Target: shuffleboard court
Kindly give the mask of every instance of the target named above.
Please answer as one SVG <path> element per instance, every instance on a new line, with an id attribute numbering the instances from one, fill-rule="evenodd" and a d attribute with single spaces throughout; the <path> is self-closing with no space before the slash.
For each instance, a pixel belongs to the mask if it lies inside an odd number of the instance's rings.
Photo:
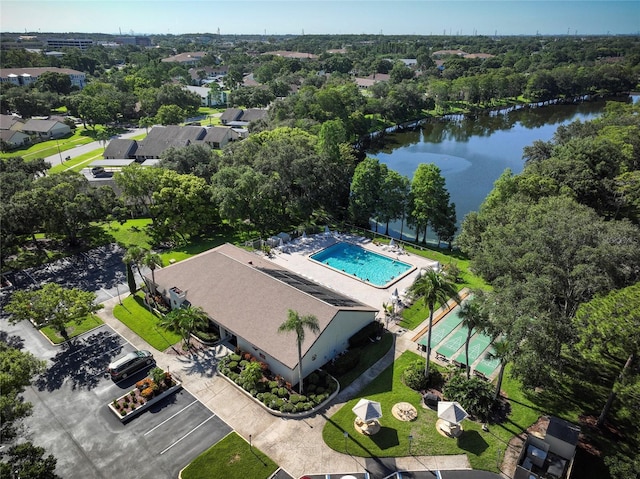
<path id="1" fill-rule="evenodd" d="M 437 345 L 455 329 L 462 321 L 462 320 L 457 313 L 459 309 L 457 309 L 449 313 L 433 326 L 431 342 L 432 345 Z M 419 344 L 426 345 L 427 335 L 424 335 L 418 342 Z"/>
<path id="2" fill-rule="evenodd" d="M 463 326 L 454 332 L 454 334 L 438 347 L 436 353 L 444 356 L 450 360 L 464 344 L 466 340 L 468 328 Z"/>
<path id="3" fill-rule="evenodd" d="M 490 338 L 483 334 L 475 334 L 471 339 L 469 345 L 469 364 L 474 363 L 482 354 L 490 344 Z M 461 351 L 454 359 L 459 362 L 463 364 L 467 364 L 467 360 L 465 352 L 464 347 L 462 347 Z"/>
<path id="4" fill-rule="evenodd" d="M 483 356 L 482 360 L 478 363 L 474 369 L 488 377 L 492 374 L 499 365 L 500 362 L 498 358 L 489 359 L 488 354 L 495 354 L 495 349 L 491 345 Z"/>

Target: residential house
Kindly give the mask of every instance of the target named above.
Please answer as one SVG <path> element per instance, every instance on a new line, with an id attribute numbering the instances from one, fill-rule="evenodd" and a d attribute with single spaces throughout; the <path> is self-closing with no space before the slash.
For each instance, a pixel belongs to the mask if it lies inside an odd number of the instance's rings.
<path id="1" fill-rule="evenodd" d="M 51 120 L 29 119 L 22 127 L 21 131 L 26 134 L 44 141 L 63 137 L 71 133 L 71 128 L 66 124 L 55 120 Z"/>
<path id="2" fill-rule="evenodd" d="M 119 159 L 135 159 L 135 154 L 138 148 L 138 144 L 137 141 L 131 139 L 115 138 L 108 143 L 104 151 L 103 156 L 104 159 L 112 160 Z"/>
<path id="3" fill-rule="evenodd" d="M 377 83 L 387 81 L 389 80 L 390 76 L 389 74 L 373 73 L 375 74 L 370 75 L 366 77 L 354 77 L 354 80 L 359 89 L 367 89 Z"/>
<path id="4" fill-rule="evenodd" d="M 17 131 L 21 130 L 21 129 L 24 124 L 24 122 L 21 117 L 12 115 L 0 115 L 0 130 L 12 130 Z"/>
<path id="5" fill-rule="evenodd" d="M 13 130 L 9 129 L 0 129 L 0 142 L 3 151 L 15 149 L 24 146 L 28 145 L 30 142 L 30 137 L 26 134 L 20 131 Z"/>
<path id="6" fill-rule="evenodd" d="M 188 85 L 183 88 L 189 91 L 195 93 L 200 96 L 201 100 L 201 105 L 207 107 L 213 107 L 221 105 L 226 105 L 228 100 L 227 96 L 227 92 L 223 91 L 214 92 L 214 91 L 207 87 L 201 86 L 192 86 Z"/>
<path id="7" fill-rule="evenodd" d="M 375 319 L 377 310 L 360 302 L 283 268 L 258 255 L 229 244 L 224 245 L 155 271 L 155 290 L 164 296 L 173 309 L 188 305 L 202 308 L 220 330 L 221 338 L 258 357 L 267 364 L 272 372 L 282 376 L 292 384 L 297 384 L 299 369 L 304 377 L 327 363 L 348 348 L 348 341 L 351 336 Z M 307 333 L 301 347 L 302 361 L 299 365 L 296 336 L 294 332 L 284 333 L 278 332 L 278 328 L 288 318 L 288 310 L 296 311 L 301 315 L 312 315 L 317 318 L 320 330 L 318 334 Z M 148 276 L 149 284 L 153 277 Z"/>
<path id="8" fill-rule="evenodd" d="M 207 66 L 190 68 L 188 71 L 192 81 L 196 85 L 202 85 L 205 81 L 218 80 L 227 75 L 228 69 L 227 65 L 220 65 L 216 66 Z"/>
<path id="9" fill-rule="evenodd" d="M 138 143 L 138 147 L 134 154 L 136 160 L 141 162 L 148 159 L 160 159 L 163 152 L 172 147 L 179 148 L 188 146 L 192 144 L 196 144 L 199 140 L 203 140 L 206 134 L 206 130 L 204 127 L 192 126 L 184 126 L 171 125 L 167 126 L 155 126 L 151 129 L 146 137 Z"/>
<path id="10" fill-rule="evenodd" d="M 184 65 L 189 65 L 196 66 L 199 62 L 208 52 L 200 51 L 198 52 L 186 52 L 175 55 L 165 58 L 160 61 L 164 62 L 173 63 L 178 63 Z"/>
<path id="11" fill-rule="evenodd" d="M 26 68 L 12 68 L 0 69 L 0 83 L 11 83 L 18 86 L 28 86 L 34 84 L 41 75 L 46 72 L 53 72 L 68 75 L 71 81 L 71 85 L 82 89 L 86 84 L 86 77 L 85 73 L 75 70 L 67 68 L 47 67 L 30 67 Z"/>
<path id="12" fill-rule="evenodd" d="M 258 120 L 266 117 L 267 113 L 267 109 L 247 109 L 245 110 L 233 108 L 227 108 L 222 114 L 220 118 L 221 122 L 223 125 L 240 127 L 247 126 L 250 122 Z"/>
<path id="13" fill-rule="evenodd" d="M 215 126 L 217 127 L 208 128 L 205 136 L 202 141 L 213 149 L 222 149 L 230 142 L 239 140 L 241 138 L 240 134 L 231 128 Z"/>

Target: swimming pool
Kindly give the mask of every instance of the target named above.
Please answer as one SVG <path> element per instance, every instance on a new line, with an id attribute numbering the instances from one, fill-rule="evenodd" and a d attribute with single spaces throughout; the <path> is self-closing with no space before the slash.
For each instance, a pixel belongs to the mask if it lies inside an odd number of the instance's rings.
<path id="1" fill-rule="evenodd" d="M 387 287 L 416 268 L 412 265 L 365 249 L 354 244 L 343 242 L 339 242 L 310 256 L 310 259 L 343 273 L 354 277 L 360 280 L 377 287 Z"/>

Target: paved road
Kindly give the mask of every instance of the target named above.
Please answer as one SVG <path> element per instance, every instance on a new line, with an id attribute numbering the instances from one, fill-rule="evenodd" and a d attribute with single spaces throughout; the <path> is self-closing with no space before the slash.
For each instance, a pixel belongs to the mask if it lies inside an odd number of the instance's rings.
<path id="1" fill-rule="evenodd" d="M 12 338 L 22 338 L 23 348 L 48 361 L 48 370 L 24 392 L 25 399 L 34 405 L 33 414 L 25 422 L 30 438 L 57 458 L 57 475 L 67 478 L 128 478 L 132 477 L 174 479 L 178 476 L 178 472 L 209 447 L 231 432 L 230 427 L 186 390 L 182 390 L 156 404 L 146 411 L 124 424 L 108 409 L 107 404 L 133 388 L 136 381 L 146 376 L 146 369 L 115 384 L 105 373 L 106 365 L 114 359 L 136 349 L 107 326 L 103 326 L 64 345 L 56 347 L 49 344 L 29 323 L 23 322 L 13 326 L 3 326 L 4 332 Z"/>
<path id="2" fill-rule="evenodd" d="M 61 164 L 63 159 L 68 156 L 72 158 L 97 150 L 102 150 L 103 146 L 100 142 L 96 141 L 83 145 L 81 145 L 71 149 L 63 151 L 59 154 L 57 153 L 45 158 L 45 161 L 49 162 L 53 166 Z M 130 138 L 146 132 L 144 128 L 139 129 L 133 129 L 128 132 L 116 136 L 112 138 Z"/>

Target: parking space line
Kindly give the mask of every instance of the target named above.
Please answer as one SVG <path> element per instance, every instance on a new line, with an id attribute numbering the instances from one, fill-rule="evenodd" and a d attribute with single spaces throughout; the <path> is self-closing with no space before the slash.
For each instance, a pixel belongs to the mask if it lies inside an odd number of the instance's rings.
<path id="1" fill-rule="evenodd" d="M 159 453 L 161 455 L 163 454 L 176 445 L 192 433 L 209 421 L 215 417 L 215 415 L 212 415 L 204 421 L 190 431 L 172 444 Z"/>
<path id="2" fill-rule="evenodd" d="M 158 428 L 163 425 L 167 422 L 172 419 L 176 416 L 183 412 L 188 408 L 194 404 L 198 403 L 198 400 L 194 400 L 194 401 L 162 422 L 145 433 L 144 432 L 144 436 L 145 436 L 151 433 Z"/>
<path id="3" fill-rule="evenodd" d="M 110 298 L 114 298 L 115 296 L 110 293 L 105 289 L 104 288 L 100 288 L 100 290 L 104 291 Z"/>

